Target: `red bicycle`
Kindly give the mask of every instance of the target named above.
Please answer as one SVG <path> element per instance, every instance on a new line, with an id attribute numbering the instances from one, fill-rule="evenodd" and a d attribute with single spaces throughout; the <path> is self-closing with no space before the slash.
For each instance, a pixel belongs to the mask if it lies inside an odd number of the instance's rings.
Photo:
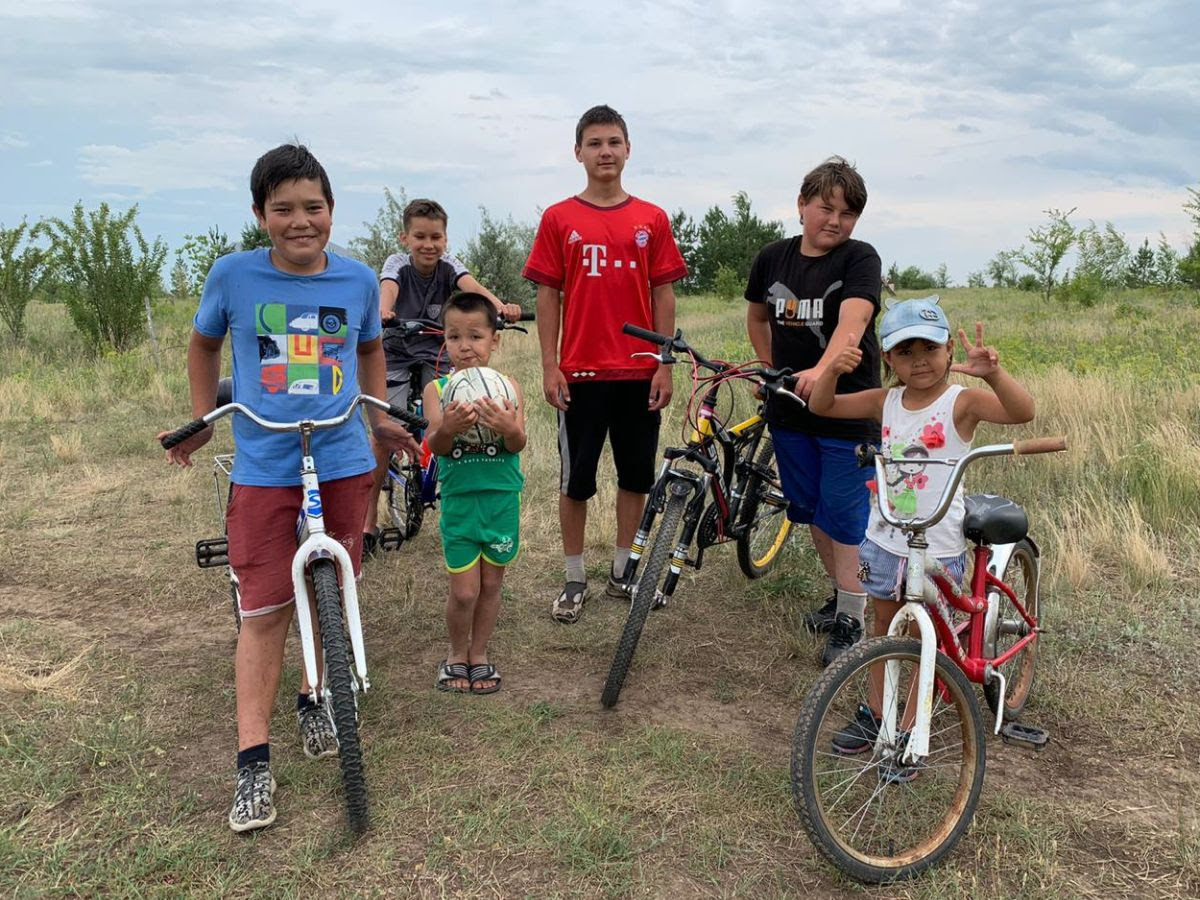
<path id="1" fill-rule="evenodd" d="M 963 532 L 972 543 L 973 571 L 967 593 L 959 590 L 937 560 L 927 557 L 926 530 L 944 517 L 967 465 L 982 457 L 1053 452 L 1066 449 L 1065 438 L 1046 438 L 976 448 L 957 460 L 928 460 L 954 467 L 936 510 L 924 520 L 900 520 L 889 509 L 884 490 L 875 496 L 884 519 L 907 535 L 909 549 L 903 606 L 893 619 L 887 635 L 860 643 L 827 668 L 805 698 L 794 736 L 791 772 L 793 803 L 811 840 L 839 869 L 864 882 L 886 882 L 913 876 L 948 854 L 967 829 L 980 799 L 986 761 L 984 723 L 971 683 L 981 684 L 998 732 L 1007 740 L 1040 749 L 1047 742 L 1045 731 L 1016 723 L 1033 686 L 1041 610 L 1038 548 L 1028 536 L 1027 513 L 1013 501 L 987 494 L 967 496 Z M 872 448 L 861 448 L 860 462 L 874 461 L 878 485 L 886 485 L 885 465 L 905 464 Z M 919 639 L 908 636 L 911 625 L 919 630 Z"/>

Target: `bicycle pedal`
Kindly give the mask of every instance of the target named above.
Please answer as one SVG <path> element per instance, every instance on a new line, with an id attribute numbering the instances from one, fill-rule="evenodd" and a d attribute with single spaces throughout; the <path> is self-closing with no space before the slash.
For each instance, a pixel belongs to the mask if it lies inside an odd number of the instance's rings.
<path id="1" fill-rule="evenodd" d="M 1040 752 L 1049 742 L 1049 734 L 1043 729 L 1016 722 L 1005 722 L 1001 729 L 1001 737 L 1005 742 L 1029 747 Z"/>
<path id="2" fill-rule="evenodd" d="M 385 527 L 380 529 L 377 535 L 377 547 L 383 551 L 391 551 L 399 549 L 405 540 L 403 532 L 399 529 L 394 527 Z"/>
<path id="3" fill-rule="evenodd" d="M 228 543 L 226 538 L 200 540 L 195 543 L 195 554 L 197 565 L 202 568 L 219 567 L 228 565 Z"/>

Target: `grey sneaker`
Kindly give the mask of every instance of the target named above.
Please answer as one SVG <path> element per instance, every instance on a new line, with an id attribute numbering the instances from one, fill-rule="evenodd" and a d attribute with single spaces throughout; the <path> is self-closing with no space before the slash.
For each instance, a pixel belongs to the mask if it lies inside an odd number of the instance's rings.
<path id="1" fill-rule="evenodd" d="M 562 592 L 552 604 L 551 615 L 555 621 L 565 624 L 572 624 L 578 621 L 581 616 L 584 603 L 587 598 L 587 582 L 567 582 Z"/>
<path id="2" fill-rule="evenodd" d="M 321 704 L 297 712 L 298 723 L 304 751 L 306 756 L 313 759 L 338 755 L 339 747 L 334 727 L 325 704 Z"/>
<path id="3" fill-rule="evenodd" d="M 626 602 L 630 602 L 631 598 L 631 585 L 626 581 L 617 579 L 610 574 L 607 581 L 604 594 L 605 598 Z"/>
<path id="4" fill-rule="evenodd" d="M 241 832 L 266 827 L 273 823 L 276 817 L 276 810 L 273 804 L 273 794 L 276 787 L 276 783 L 266 762 L 259 762 L 238 770 L 234 801 L 228 820 L 232 831 Z"/>
<path id="5" fill-rule="evenodd" d="M 837 613 L 825 648 L 822 655 L 822 665 L 826 667 L 860 641 L 863 635 L 862 623 L 846 613 Z"/>

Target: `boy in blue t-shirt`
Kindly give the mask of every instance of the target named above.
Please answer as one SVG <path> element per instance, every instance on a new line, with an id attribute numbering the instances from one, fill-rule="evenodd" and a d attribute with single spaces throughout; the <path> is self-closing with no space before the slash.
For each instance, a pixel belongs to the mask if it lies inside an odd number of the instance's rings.
<path id="1" fill-rule="evenodd" d="M 217 259 L 205 283 L 188 349 L 188 373 L 194 418 L 214 410 L 223 343 L 227 333 L 233 346 L 233 398 L 269 420 L 323 419 L 342 414 L 357 390 L 382 399 L 386 397 L 384 355 L 381 342 L 377 282 L 367 266 L 325 251 L 332 225 L 333 195 L 326 172 L 303 145 L 282 145 L 259 158 L 251 174 L 252 210 L 271 238 L 271 248 L 231 254 Z M 240 415 L 232 421 L 236 452 L 227 518 L 228 555 L 239 584 L 242 622 L 235 658 L 238 733 L 237 782 L 229 825 L 238 832 L 270 825 L 276 817 L 269 761 L 269 722 L 280 678 L 284 646 L 295 603 L 290 570 L 296 546 L 295 526 L 301 503 L 299 436 L 265 431 Z M 375 463 L 360 416 L 338 429 L 315 432 L 311 450 L 320 474 L 326 529 L 346 546 L 358 572 L 361 556 L 361 527 Z M 311 703 L 306 680 L 296 701 L 304 753 L 312 758 L 337 755 L 337 739 L 325 708 Z M 419 450 L 410 433 L 379 410 L 367 408 L 374 440 L 393 449 Z M 211 426 L 166 453 L 169 461 L 183 466 L 212 436 Z"/>

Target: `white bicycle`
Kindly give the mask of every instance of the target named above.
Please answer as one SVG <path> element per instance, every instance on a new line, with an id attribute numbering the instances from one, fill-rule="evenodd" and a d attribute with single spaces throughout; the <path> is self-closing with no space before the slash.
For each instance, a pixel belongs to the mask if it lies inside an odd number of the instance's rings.
<path id="1" fill-rule="evenodd" d="M 370 688 L 353 564 L 346 549 L 325 530 L 318 472 L 310 450 L 313 432 L 345 425 L 363 403 L 377 407 L 411 427 L 427 427 L 427 421 L 370 396 L 359 393 L 344 413 L 332 419 L 273 422 L 262 418 L 241 403 L 229 402 L 163 437 L 161 444 L 167 450 L 236 411 L 268 431 L 299 433 L 301 444 L 301 483 L 304 498 L 297 532 L 298 546 L 292 561 L 291 572 L 304 666 L 313 702 L 323 701 L 337 735 L 348 822 L 353 831 L 360 834 L 369 824 L 367 791 L 358 726 L 358 697 Z M 202 566 L 227 564 L 227 548 L 224 539 L 198 542 L 197 558 Z M 311 580 L 323 654 L 323 672 L 318 672 L 315 632 L 309 587 Z M 201 562 L 202 548 L 208 562 Z"/>

